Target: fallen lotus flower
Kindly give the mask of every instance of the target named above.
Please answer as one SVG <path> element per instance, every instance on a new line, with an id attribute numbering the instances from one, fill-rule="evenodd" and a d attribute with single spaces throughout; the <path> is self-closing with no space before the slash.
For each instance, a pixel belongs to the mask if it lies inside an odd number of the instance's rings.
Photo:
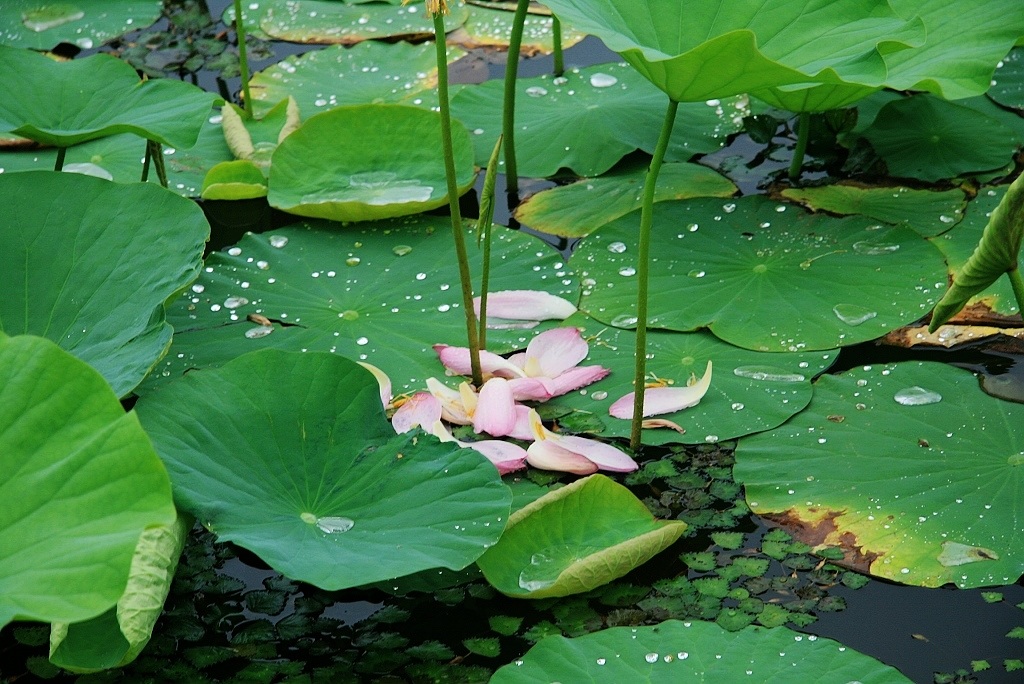
<path id="1" fill-rule="evenodd" d="M 694 406 L 699 403 L 709 389 L 712 375 L 712 364 L 709 359 L 704 376 L 698 381 L 689 384 L 685 387 L 657 387 L 644 389 L 643 417 L 673 412 Z M 632 392 L 617 400 L 610 406 L 609 413 L 614 417 L 625 419 L 633 419 L 634 393 Z"/>
<path id="2" fill-rule="evenodd" d="M 540 333 L 531 340 L 525 352 L 517 353 L 507 359 L 489 352 L 481 352 L 481 364 L 484 375 L 509 379 L 514 398 L 521 401 L 533 400 L 543 401 L 579 388 L 605 377 L 609 371 L 601 366 L 580 367 L 576 365 L 588 355 L 589 346 L 575 327 L 562 327 Z M 468 348 L 440 344 L 433 346 L 443 365 L 453 374 L 468 375 L 470 371 L 470 358 Z"/>
<path id="3" fill-rule="evenodd" d="M 593 473 L 600 469 L 615 472 L 630 472 L 636 470 L 638 466 L 628 455 L 612 446 L 595 440 L 571 435 L 562 435 L 551 431 L 544 427 L 540 417 L 536 410 L 530 409 L 530 424 L 535 440 L 526 451 L 526 459 L 529 464 L 538 468 L 584 475 Z"/>
<path id="4" fill-rule="evenodd" d="M 516 404 L 510 391 L 509 382 L 501 378 L 491 378 L 478 395 L 468 382 L 461 383 L 457 391 L 446 386 L 435 378 L 428 378 L 426 382 L 429 393 L 438 403 L 440 413 L 436 418 L 424 419 L 421 423 L 426 426 L 438 419 L 459 425 L 472 425 L 477 433 L 485 432 L 495 437 L 508 436 L 517 439 L 532 440 L 532 434 L 529 428 L 527 407 Z M 425 401 L 420 395 L 425 393 L 416 393 L 394 415 L 401 420 L 407 420 L 406 415 Z"/>
<path id="5" fill-rule="evenodd" d="M 573 304 L 562 298 L 543 291 L 525 290 L 505 290 L 487 294 L 487 318 L 486 327 L 490 329 L 529 329 L 535 327 L 543 320 L 563 320 L 576 313 L 577 309 Z M 476 315 L 480 316 L 480 296 L 473 300 Z"/>

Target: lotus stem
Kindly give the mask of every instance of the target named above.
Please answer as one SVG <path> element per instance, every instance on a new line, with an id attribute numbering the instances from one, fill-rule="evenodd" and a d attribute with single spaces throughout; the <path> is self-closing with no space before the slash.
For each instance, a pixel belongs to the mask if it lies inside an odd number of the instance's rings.
<path id="1" fill-rule="evenodd" d="M 635 360 L 633 416 L 631 425 L 630 446 L 633 451 L 637 451 L 641 445 L 641 439 L 646 371 L 646 335 L 648 302 L 649 260 L 654 201 L 657 180 L 671 136 L 679 102 L 670 99 L 658 142 L 651 161 L 645 181 L 642 200 L 637 263 L 637 319 L 635 335 Z"/>
<path id="2" fill-rule="evenodd" d="M 480 309 L 478 321 L 479 327 L 478 340 L 480 349 L 486 349 L 487 297 L 488 299 L 494 205 L 497 170 L 502 141 L 500 134 L 488 162 L 481 194 L 480 207 L 477 229 L 478 247 L 481 241 L 483 246 L 480 293 Z"/>
<path id="3" fill-rule="evenodd" d="M 562 33 L 560 21 L 556 15 L 552 15 L 553 49 L 553 55 L 554 65 L 553 72 L 555 77 L 559 77 L 563 75 L 564 71 L 564 61 L 562 43 Z"/>
<path id="4" fill-rule="evenodd" d="M 460 275 L 463 303 L 465 313 L 473 383 L 478 387 L 482 386 L 482 375 L 480 361 L 480 349 L 477 331 L 477 323 L 473 305 L 473 297 L 466 245 L 462 225 L 453 149 L 448 82 L 447 58 L 443 17 L 439 12 L 433 15 L 435 35 L 436 57 L 438 72 L 438 94 L 441 122 L 442 145 L 444 158 L 452 229 Z"/>
<path id="5" fill-rule="evenodd" d="M 797 141 L 792 160 L 789 169 L 788 176 L 791 181 L 797 180 L 800 176 L 808 142 L 810 131 L 810 116 L 809 112 L 800 112 L 798 116 L 797 133 Z"/>
<path id="6" fill-rule="evenodd" d="M 1021 276 L 1019 268 L 1014 268 L 1006 272 L 1009 277 L 1020 314 L 1024 318 L 1024 278 Z"/>
<path id="7" fill-rule="evenodd" d="M 62 171 L 63 166 L 64 166 L 67 149 L 66 147 L 57 147 L 57 154 L 55 162 L 54 171 Z"/>
<path id="8" fill-rule="evenodd" d="M 160 142 L 153 140 L 147 140 L 147 150 L 146 157 L 152 160 L 152 164 L 157 174 L 158 179 L 160 183 L 164 188 L 168 188 L 168 181 L 163 156 L 162 146 Z"/>
<path id="9" fill-rule="evenodd" d="M 509 44 L 505 74 L 502 128 L 504 143 L 506 190 L 509 195 L 518 196 L 518 177 L 514 138 L 514 119 L 516 92 L 516 83 L 523 31 L 530 0 L 518 0 Z"/>
<path id="10" fill-rule="evenodd" d="M 244 24 L 242 16 L 241 0 L 234 0 L 235 27 L 238 44 L 240 73 L 243 93 L 243 108 L 250 119 L 253 115 L 253 112 L 249 86 L 249 72 L 247 60 L 246 38 Z"/>

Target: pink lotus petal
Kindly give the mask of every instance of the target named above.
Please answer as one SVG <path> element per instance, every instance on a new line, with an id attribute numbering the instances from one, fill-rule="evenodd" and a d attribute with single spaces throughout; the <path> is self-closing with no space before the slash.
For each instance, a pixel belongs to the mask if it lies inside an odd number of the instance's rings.
<path id="1" fill-rule="evenodd" d="M 638 468 L 637 463 L 629 456 L 611 445 L 592 439 L 571 435 L 559 435 L 555 432 L 555 437 L 547 440 L 556 444 L 561 448 L 579 454 L 596 465 L 598 469 L 614 472 L 632 472 Z"/>
<path id="2" fill-rule="evenodd" d="M 426 383 L 428 390 L 441 404 L 441 418 L 449 422 L 460 425 L 468 425 L 472 423 L 469 413 L 463 403 L 462 396 L 459 391 L 448 387 L 435 378 L 427 378 Z"/>
<path id="3" fill-rule="evenodd" d="M 472 413 L 474 431 L 478 433 L 484 432 L 496 437 L 505 436 L 514 430 L 516 423 L 516 407 L 508 380 L 498 377 L 490 378 L 483 386 L 477 398 L 477 404 Z"/>
<path id="4" fill-rule="evenodd" d="M 643 417 L 674 412 L 694 406 L 699 403 L 708 391 L 712 376 L 712 364 L 709 360 L 705 372 L 701 379 L 693 385 L 682 387 L 663 387 L 647 388 L 644 392 Z M 633 419 L 633 404 L 635 393 L 629 393 L 614 402 L 609 409 L 609 413 L 614 417 L 625 419 Z"/>
<path id="5" fill-rule="evenodd" d="M 532 441 L 534 437 L 530 422 L 530 408 L 520 404 L 516 404 L 515 409 L 516 420 L 514 428 L 505 436 L 525 441 Z"/>
<path id="6" fill-rule="evenodd" d="M 513 393 L 513 396 L 516 401 L 545 401 L 554 396 L 548 386 L 551 381 L 546 378 L 517 378 L 508 381 Z"/>
<path id="7" fill-rule="evenodd" d="M 567 472 L 582 475 L 592 474 L 598 470 L 598 466 L 593 462 L 577 453 L 563 448 L 551 440 L 540 440 L 531 444 L 527 450 L 527 462 L 534 467 L 552 471 Z"/>
<path id="8" fill-rule="evenodd" d="M 440 421 L 442 410 L 440 401 L 430 393 L 424 392 L 418 392 L 413 395 L 401 405 L 392 417 L 392 424 L 396 432 L 400 434 L 407 432 L 416 427 L 420 427 L 429 432 L 433 427 L 435 422 Z"/>
<path id="9" fill-rule="evenodd" d="M 537 327 L 541 321 L 530 321 L 507 319 L 493 317 L 488 315 L 486 324 L 486 328 L 492 330 L 525 330 Z"/>
<path id="10" fill-rule="evenodd" d="M 526 350 L 526 359 L 523 369 L 528 377 L 543 377 L 554 378 L 574 367 L 587 356 L 589 346 L 575 327 L 562 327 L 546 331 L 534 337 L 529 343 Z"/>
<path id="11" fill-rule="evenodd" d="M 576 307 L 565 299 L 543 291 L 525 290 L 506 290 L 489 293 L 487 305 L 488 327 L 490 327 L 492 317 L 512 321 L 522 321 L 563 320 L 576 312 Z M 474 298 L 474 309 L 478 316 L 480 312 L 480 297 Z"/>
<path id="12" fill-rule="evenodd" d="M 468 376 L 472 374 L 470 355 L 470 350 L 465 347 L 454 347 L 442 344 L 438 344 L 433 347 L 442 363 L 447 369 L 455 374 Z M 500 356 L 491 352 L 480 350 L 481 371 L 484 375 L 511 378 L 520 377 L 524 375 L 523 371 Z"/>
<path id="13" fill-rule="evenodd" d="M 473 442 L 459 442 L 460 446 L 473 449 L 481 454 L 496 466 L 501 475 L 525 468 L 527 456 L 526 450 L 515 444 L 499 440 L 484 440 Z"/>
<path id="14" fill-rule="evenodd" d="M 392 384 L 388 375 L 379 368 L 371 364 L 357 360 L 357 363 L 371 372 L 377 381 L 379 386 L 381 400 L 385 410 L 391 404 L 392 396 Z"/>
<path id="15" fill-rule="evenodd" d="M 610 371 L 602 366 L 596 365 L 572 368 L 549 380 L 544 383 L 551 397 L 562 395 L 585 386 L 602 379 L 608 375 Z"/>

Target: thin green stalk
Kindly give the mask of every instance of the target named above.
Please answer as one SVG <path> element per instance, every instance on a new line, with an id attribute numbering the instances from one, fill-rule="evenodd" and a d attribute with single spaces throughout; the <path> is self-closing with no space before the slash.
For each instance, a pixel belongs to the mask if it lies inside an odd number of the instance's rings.
<path id="1" fill-rule="evenodd" d="M 252 102 L 249 87 L 249 72 L 247 58 L 246 38 L 244 24 L 242 17 L 241 0 L 234 0 L 235 27 L 238 44 L 240 73 L 243 93 L 243 104 L 244 110 L 250 119 L 253 115 Z"/>
<path id="2" fill-rule="evenodd" d="M 64 166 L 67 149 L 66 147 L 58 147 L 57 154 L 55 162 L 54 171 L 62 171 L 63 166 Z"/>
<path id="3" fill-rule="evenodd" d="M 553 72 L 555 77 L 559 77 L 563 75 L 564 71 L 564 61 L 562 43 L 562 33 L 560 21 L 557 16 L 552 15 L 553 47 L 553 53 L 554 67 Z"/>
<path id="4" fill-rule="evenodd" d="M 147 141 L 143 162 L 143 166 L 140 181 L 144 183 L 148 181 L 149 171 L 150 170 L 152 151 L 148 139 Z"/>
<path id="5" fill-rule="evenodd" d="M 637 263 L 637 321 L 635 334 L 636 348 L 635 354 L 634 395 L 633 417 L 631 426 L 630 447 L 635 451 L 641 447 L 641 431 L 643 418 L 644 388 L 646 373 L 646 333 L 648 304 L 649 260 L 654 201 L 657 180 L 673 129 L 679 102 L 670 99 L 660 135 L 646 178 L 643 192 Z"/>
<path id="6" fill-rule="evenodd" d="M 168 181 L 164 161 L 164 157 L 161 144 L 157 141 L 151 140 L 147 140 L 147 157 L 150 157 L 160 183 L 164 188 L 168 188 Z"/>
<path id="7" fill-rule="evenodd" d="M 808 142 L 810 131 L 810 126 L 809 124 L 810 116 L 809 112 L 800 112 L 798 116 L 797 133 L 797 142 L 789 170 L 788 174 L 791 181 L 795 181 L 800 176 Z"/>
<path id="8" fill-rule="evenodd" d="M 441 121 L 442 144 L 445 163 L 451 222 L 459 269 L 467 329 L 468 344 L 470 353 L 473 383 L 478 387 L 482 385 L 482 375 L 479 354 L 479 346 L 468 259 L 462 225 L 452 141 L 446 46 L 444 38 L 445 30 L 442 14 L 438 12 L 433 16 L 438 74 L 438 93 Z"/>
<path id="9" fill-rule="evenodd" d="M 518 195 L 518 176 L 514 137 L 514 119 L 516 92 L 516 84 L 523 30 L 529 4 L 529 0 L 519 0 L 514 16 L 508 51 L 504 85 L 502 132 L 504 140 L 506 187 L 507 192 L 512 195 Z"/>
<path id="10" fill-rule="evenodd" d="M 482 243 L 483 248 L 480 295 L 479 330 L 479 345 L 481 349 L 486 349 L 487 299 L 489 290 L 489 281 L 494 205 L 497 171 L 502 141 L 500 134 L 487 164 L 481 195 L 479 215 L 477 226 L 478 247 Z"/>
<path id="11" fill-rule="evenodd" d="M 1024 278 L 1021 276 L 1019 268 L 1014 268 L 1006 273 L 1009 277 L 1019 310 L 1024 317 Z"/>

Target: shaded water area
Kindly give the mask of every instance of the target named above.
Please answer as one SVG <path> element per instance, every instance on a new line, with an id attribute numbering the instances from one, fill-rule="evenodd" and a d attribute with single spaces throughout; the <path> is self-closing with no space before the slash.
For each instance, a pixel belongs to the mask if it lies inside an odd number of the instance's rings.
<path id="1" fill-rule="evenodd" d="M 682 448 L 648 448 L 641 456 L 642 469 L 624 480 L 658 517 L 683 519 L 691 525 L 686 536 L 667 551 L 625 577 L 582 596 L 532 601 L 513 600 L 496 592 L 473 570 L 332 593 L 282 577 L 246 550 L 215 541 L 213 535 L 197 525 L 186 548 L 166 609 L 144 654 L 126 669 L 76 677 L 56 673 L 46 662 L 47 628 L 19 623 L 0 632 L 0 682 L 54 681 L 371 682 L 479 682 L 547 634 L 581 635 L 608 626 L 650 624 L 672 617 L 716 620 L 724 626 L 740 624 L 751 601 L 782 606 L 794 616 L 789 622 L 809 637 L 830 637 L 895 667 L 916 682 L 949 681 L 935 675 L 971 669 L 972 661 L 987 660 L 992 666 L 958 681 L 1019 682 L 1021 673 L 1004 671 L 1003 660 L 1024 659 L 1024 641 L 1004 636 L 1024 622 L 1024 582 L 989 590 L 923 589 L 867 578 L 826 561 L 752 516 L 731 474 L 733 442 Z M 1024 354 L 1012 339 L 997 338 L 948 350 L 898 348 L 870 342 L 843 349 L 829 373 L 901 360 L 941 361 L 977 372 L 984 390 L 1012 401 L 1024 402 Z M 788 167 L 793 141 L 790 130 L 780 129 L 772 153 L 742 134 L 702 162 L 732 175 L 744 195 L 766 193 L 773 175 Z M 232 245 L 246 232 L 264 232 L 292 222 L 295 218 L 270 209 L 264 200 L 203 203 L 214 230 L 209 251 Z M 479 50 L 455 66 L 452 79 L 466 83 L 501 77 L 503 54 Z M 618 58 L 590 37 L 566 52 L 567 67 L 591 65 Z M 673 582 L 678 579 L 724 578 L 728 592 L 683 598 Z M 254 63 L 253 70 L 316 47 L 274 43 L 274 56 Z M 550 72 L 551 56 L 523 60 L 520 73 L 524 78 Z M 238 79 L 221 83 L 210 73 L 201 73 L 197 82 L 206 89 L 237 91 Z M 553 185 L 554 181 L 522 179 L 524 196 Z M 465 212 L 473 216 L 481 181 L 463 200 Z M 827 177 L 831 169 L 812 160 L 808 178 Z M 506 206 L 499 202 L 495 222 L 515 225 Z M 549 241 L 568 255 L 572 242 L 548 236 Z M 534 472 L 530 477 L 545 485 L 556 477 Z M 229 3 L 210 2 L 214 18 Z"/>

